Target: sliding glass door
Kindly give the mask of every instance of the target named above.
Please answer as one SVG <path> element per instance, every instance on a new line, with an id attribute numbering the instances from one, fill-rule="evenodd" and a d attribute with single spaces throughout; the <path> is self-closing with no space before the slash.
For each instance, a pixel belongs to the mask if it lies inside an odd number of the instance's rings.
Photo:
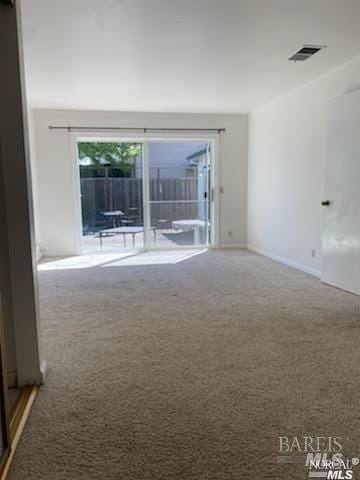
<path id="1" fill-rule="evenodd" d="M 84 253 L 111 252 L 137 250 L 148 248 L 173 248 L 199 246 L 206 246 L 210 244 L 211 213 L 211 147 L 209 142 L 189 140 L 174 141 L 146 140 L 135 142 L 82 141 L 78 141 L 82 221 L 82 241 Z"/>
<path id="2" fill-rule="evenodd" d="M 148 154 L 149 209 L 151 230 L 157 234 L 149 237 L 151 247 L 205 246 L 209 244 L 209 230 L 210 222 L 209 199 L 210 174 L 209 165 L 209 145 L 203 142 L 187 141 L 149 141 L 147 150 Z"/>

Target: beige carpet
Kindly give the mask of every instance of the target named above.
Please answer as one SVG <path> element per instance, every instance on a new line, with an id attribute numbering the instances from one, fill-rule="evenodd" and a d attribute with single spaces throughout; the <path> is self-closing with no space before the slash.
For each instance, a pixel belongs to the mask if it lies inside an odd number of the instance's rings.
<path id="1" fill-rule="evenodd" d="M 281 480 L 309 478 L 301 465 L 277 465 L 278 435 L 343 436 L 350 455 L 360 452 L 359 374 L 360 356 L 360 298 L 324 285 L 317 279 L 245 251 L 207 252 L 180 263 L 156 266 L 109 266 L 40 272 L 44 353 L 49 365 L 49 378 L 36 400 L 8 480 Z"/>

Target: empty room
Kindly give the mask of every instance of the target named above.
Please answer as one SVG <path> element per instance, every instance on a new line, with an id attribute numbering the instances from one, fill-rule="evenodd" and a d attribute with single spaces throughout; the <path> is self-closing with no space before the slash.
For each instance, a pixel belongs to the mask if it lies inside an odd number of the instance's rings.
<path id="1" fill-rule="evenodd" d="M 0 403 L 1 435 L 0 480 L 296 480 L 318 478 L 343 480 L 360 478 L 360 368 L 360 2 L 356 0 L 0 0 L 0 365 Z"/>

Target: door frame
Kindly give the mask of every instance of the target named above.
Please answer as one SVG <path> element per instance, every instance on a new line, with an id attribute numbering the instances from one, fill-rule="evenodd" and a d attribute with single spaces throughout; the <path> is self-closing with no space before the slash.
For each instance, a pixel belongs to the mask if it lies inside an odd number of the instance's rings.
<path id="1" fill-rule="evenodd" d="M 101 132 L 101 135 L 89 130 L 89 132 L 70 132 L 70 145 L 73 169 L 73 195 L 74 227 L 74 237 L 76 248 L 76 254 L 83 255 L 82 227 L 82 215 L 80 181 L 80 171 L 78 163 L 78 155 L 77 144 L 82 141 L 111 142 L 137 142 L 143 144 L 143 170 L 144 200 L 147 201 L 148 193 L 146 191 L 148 183 L 148 157 L 147 146 L 149 141 L 166 142 L 178 142 L 195 141 L 206 142 L 211 145 L 210 163 L 210 190 L 211 216 L 210 239 L 209 245 L 203 247 L 206 248 L 219 248 L 219 242 L 220 211 L 219 184 L 220 143 L 218 134 L 165 133 L 157 134 L 152 133 L 126 134 L 126 132 L 114 135 L 114 132 Z M 179 246 L 177 247 L 160 247 L 156 250 L 188 249 L 192 246 Z M 144 226 L 150 222 L 150 218 L 149 213 L 145 214 L 148 208 L 144 208 Z M 196 248 L 203 248 L 200 246 L 193 246 Z M 145 227 L 145 236 L 147 230 Z"/>

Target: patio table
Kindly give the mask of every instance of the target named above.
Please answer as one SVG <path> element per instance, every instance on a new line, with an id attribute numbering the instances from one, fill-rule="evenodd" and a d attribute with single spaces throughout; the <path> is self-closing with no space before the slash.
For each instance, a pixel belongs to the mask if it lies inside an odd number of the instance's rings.
<path id="1" fill-rule="evenodd" d="M 144 233 L 144 227 L 140 226 L 136 227 L 127 226 L 118 227 L 105 229 L 99 231 L 100 245 L 102 249 L 103 245 L 103 237 L 115 235 L 123 235 L 124 247 L 126 247 L 126 234 L 132 234 L 133 247 L 135 247 L 135 238 L 136 234 L 140 233 Z M 154 233 L 154 240 L 156 244 L 156 228 L 151 226 L 151 229 Z"/>
<path id="2" fill-rule="evenodd" d="M 114 210 L 112 211 L 106 211 L 102 212 L 103 216 L 107 217 L 112 219 L 114 229 L 116 227 L 117 227 L 118 218 L 122 216 L 124 216 L 124 212 L 123 212 L 120 210 Z"/>
<path id="3" fill-rule="evenodd" d="M 172 228 L 175 230 L 194 231 L 194 244 L 196 245 L 200 243 L 200 229 L 205 227 L 206 226 L 206 222 L 202 220 L 196 219 L 186 219 L 182 220 L 172 221 Z"/>

